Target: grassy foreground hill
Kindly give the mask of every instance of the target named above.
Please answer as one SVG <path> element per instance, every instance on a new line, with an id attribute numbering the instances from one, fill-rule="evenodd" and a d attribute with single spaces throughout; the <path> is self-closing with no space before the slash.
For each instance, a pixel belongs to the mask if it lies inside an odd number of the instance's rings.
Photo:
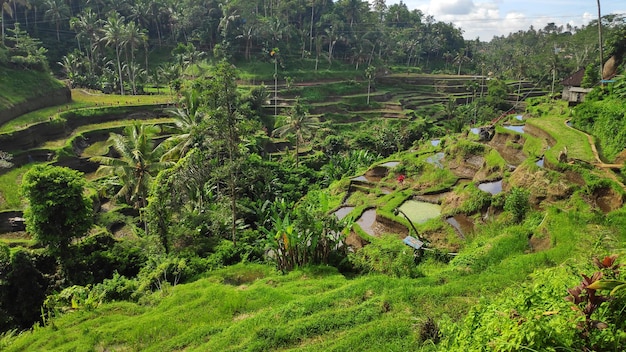
<path id="1" fill-rule="evenodd" d="M 77 298 L 72 299 L 73 310 L 48 321 L 46 326 L 0 340 L 0 347 L 8 351 L 243 351 L 295 350 L 314 351 L 335 351 L 478 350 L 485 341 L 499 346 L 532 344 L 537 338 L 531 334 L 544 334 L 546 340 L 561 343 L 577 333 L 576 326 L 579 316 L 565 299 L 568 290 L 580 281 L 579 273 L 589 273 L 591 257 L 617 251 L 626 240 L 626 213 L 622 210 L 605 215 L 592 211 L 581 198 L 574 196 L 568 203 L 534 215 L 518 226 L 496 221 L 484 227 L 458 256 L 447 264 L 434 257 L 426 257 L 419 266 L 422 278 L 398 278 L 385 275 L 346 276 L 329 267 L 311 267 L 283 274 L 266 265 L 242 264 L 208 273 L 194 282 L 175 286 L 164 285 L 132 302 L 105 303 L 95 307 Z M 541 235 L 551 243 L 541 247 L 529 247 L 529 234 Z M 492 328 L 499 318 L 498 326 L 513 325 L 505 335 Z"/>

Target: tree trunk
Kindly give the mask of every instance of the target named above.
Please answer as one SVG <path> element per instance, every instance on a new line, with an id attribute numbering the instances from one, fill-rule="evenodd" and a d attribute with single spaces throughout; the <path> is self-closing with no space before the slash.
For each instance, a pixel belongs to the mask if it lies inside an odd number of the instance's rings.
<path id="1" fill-rule="evenodd" d="M 123 79 L 121 63 L 120 58 L 120 51 L 119 44 L 117 44 L 116 47 L 116 54 L 118 70 L 119 80 L 120 87 L 120 91 L 121 95 L 124 95 Z"/>

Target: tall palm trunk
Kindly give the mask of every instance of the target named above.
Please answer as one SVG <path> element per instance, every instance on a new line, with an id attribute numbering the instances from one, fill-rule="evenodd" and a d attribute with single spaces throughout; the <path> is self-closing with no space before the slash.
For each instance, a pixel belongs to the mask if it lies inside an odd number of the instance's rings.
<path id="1" fill-rule="evenodd" d="M 120 91 L 121 95 L 124 95 L 124 90 L 123 77 L 121 64 L 120 55 L 120 45 L 118 44 L 116 44 L 116 54 L 118 70 L 119 80 L 120 87 Z"/>

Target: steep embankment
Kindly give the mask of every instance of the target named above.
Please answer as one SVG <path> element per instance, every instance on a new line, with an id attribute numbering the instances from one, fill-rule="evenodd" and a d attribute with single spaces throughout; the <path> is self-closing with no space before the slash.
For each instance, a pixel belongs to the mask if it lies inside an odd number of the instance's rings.
<path id="1" fill-rule="evenodd" d="M 0 125 L 18 116 L 44 107 L 62 104 L 71 101 L 71 94 L 69 89 L 61 82 L 57 80 L 48 73 L 29 70 L 18 70 L 0 66 Z"/>

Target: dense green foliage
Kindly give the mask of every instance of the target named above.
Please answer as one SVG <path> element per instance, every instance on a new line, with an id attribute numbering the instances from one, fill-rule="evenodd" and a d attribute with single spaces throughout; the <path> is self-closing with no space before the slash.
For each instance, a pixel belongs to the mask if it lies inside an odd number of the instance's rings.
<path id="1" fill-rule="evenodd" d="M 30 233 L 54 255 L 58 256 L 63 260 L 67 260 L 69 247 L 72 240 L 86 234 L 92 224 L 92 201 L 84 196 L 86 181 L 79 172 L 66 168 L 46 166 L 36 166 L 25 174 L 22 183 L 22 192 L 25 198 L 29 201 L 29 205 L 24 214 L 28 232 Z"/>
<path id="2" fill-rule="evenodd" d="M 600 143 L 603 155 L 609 160 L 614 160 L 617 155 L 623 150 L 626 143 L 626 118 L 624 112 L 626 109 L 626 104 L 624 100 L 626 93 L 623 88 L 626 82 L 622 76 L 609 87 L 598 87 L 590 94 L 590 98 L 575 109 L 575 114 L 572 121 L 575 126 L 597 137 Z"/>
<path id="3" fill-rule="evenodd" d="M 9 90 L 22 85 L 7 66 L 31 69 L 47 71 L 44 53 L 68 79 L 68 83 L 93 99 L 39 112 L 5 126 L 7 140 L 49 127 L 59 128 L 58 137 L 37 136 L 16 160 L 23 166 L 2 176 L 6 208 L 19 208 L 21 199 L 9 189 L 19 183 L 28 202 L 25 233 L 11 233 L 0 245 L 0 350 L 361 350 L 480 350 L 621 350 L 624 345 L 624 284 L 616 257 L 605 254 L 623 252 L 626 222 L 622 206 L 625 192 L 619 175 L 597 166 L 587 136 L 563 124 L 571 110 L 547 97 L 529 102 L 525 121 L 534 133 L 510 133 L 498 126 L 487 139 L 467 126 L 487 124 L 517 110 L 528 95 L 554 88 L 556 80 L 583 66 L 599 65 L 590 53 L 596 46 L 594 22 L 582 28 L 548 26 L 482 42 L 462 40 L 462 30 L 399 4 L 358 0 L 318 1 L 129 1 L 122 3 L 107 1 L 46 2 L 34 6 L 20 1 L 1 3 L 12 12 L 1 20 L 8 33 L 0 47 L 0 73 L 10 72 Z M 574 112 L 573 124 L 599 139 L 600 155 L 615 160 L 625 144 L 623 120 L 626 85 L 620 77 L 612 86 L 596 88 Z M 623 57 L 624 17 L 606 16 L 607 54 Z M 408 201 L 432 202 L 432 218 L 414 225 L 393 211 Z M 166 85 L 177 98 L 169 107 L 142 107 L 148 100 L 124 94 L 160 93 Z M 505 188 L 495 196 L 478 188 L 479 183 L 501 179 Z M 426 247 L 415 251 L 400 240 L 408 233 L 421 239 Z M 83 174 L 47 164 L 68 164 L 98 172 Z M 25 88 L 6 95 L 7 106 L 23 99 Z M 557 160 L 555 154 L 569 147 L 569 160 Z M 580 280 L 579 272 L 590 273 L 592 260 L 600 270 Z M 119 94 L 106 97 L 84 87 Z M 35 32 L 51 51 L 43 50 Z M 591 74 L 585 84 L 596 84 Z"/>

